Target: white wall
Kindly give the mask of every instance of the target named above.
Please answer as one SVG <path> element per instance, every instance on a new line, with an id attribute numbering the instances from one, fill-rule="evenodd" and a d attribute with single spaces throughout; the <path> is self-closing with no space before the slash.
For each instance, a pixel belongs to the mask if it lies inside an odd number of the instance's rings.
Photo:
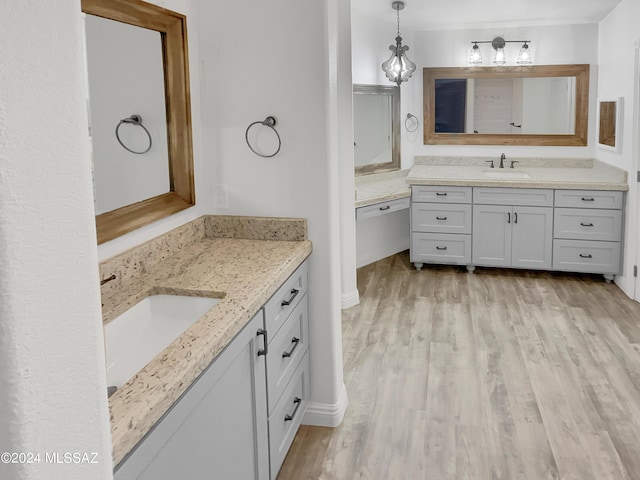
<path id="1" fill-rule="evenodd" d="M 111 447 L 104 362 L 95 230 L 85 95 L 80 2 L 28 1 L 4 6 L 0 22 L 0 210 L 0 452 L 40 452 L 40 463 L 17 465 L 0 463 L 0 479 L 106 480 L 112 478 Z M 62 465 L 45 462 L 45 452 L 97 453 L 97 464 Z"/>
<path id="2" fill-rule="evenodd" d="M 214 166 L 209 163 L 205 163 L 202 155 L 201 116 L 201 97 L 200 93 L 201 75 L 197 29 L 198 25 L 195 12 L 195 0 L 153 0 L 149 2 L 183 14 L 187 16 L 191 104 L 193 145 L 194 151 L 194 170 L 196 205 L 192 207 L 105 243 L 101 244 L 98 248 L 99 259 L 103 260 L 123 252 L 131 248 L 210 212 L 213 193 L 211 177 L 216 177 L 209 172 Z"/>
<path id="3" fill-rule="evenodd" d="M 90 116 L 95 178 L 96 214 L 100 214 L 169 192 L 169 170 L 162 46 L 160 33 L 155 31 L 91 15 L 86 15 L 85 25 L 90 107 Z M 116 127 L 121 141 L 131 150 L 142 152 L 149 147 L 149 138 L 142 127 L 129 124 L 118 125 L 120 120 L 135 114 L 142 116 L 142 124 L 148 130 L 152 140 L 150 150 L 143 154 L 135 154 L 126 150 L 118 143 L 115 133 Z"/>
<path id="4" fill-rule="evenodd" d="M 341 87 L 350 89 L 350 74 L 343 73 L 338 32 L 342 31 L 345 18 L 343 5 L 337 0 L 291 2 L 278 0 L 266 3 L 258 0 L 239 0 L 232 2 L 199 2 L 197 14 L 203 82 L 202 113 L 204 154 L 207 163 L 214 167 L 207 172 L 206 184 L 222 185 L 228 194 L 228 208 L 213 211 L 226 214 L 301 217 L 308 218 L 308 233 L 314 249 L 310 262 L 311 412 L 325 411 L 331 423 L 341 420 L 346 404 L 342 375 L 340 303 L 340 202 L 339 157 L 344 140 L 341 135 L 339 119 Z M 245 130 L 250 123 L 264 119 L 268 115 L 275 115 L 282 144 L 280 154 L 268 159 L 253 154 L 245 143 Z M 319 416 L 312 419 L 307 414 L 306 421 L 320 424 Z"/>
<path id="5" fill-rule="evenodd" d="M 600 98 L 608 99 L 624 97 L 624 119 L 622 135 L 622 147 L 619 153 L 596 148 L 595 155 L 599 159 L 629 171 L 629 189 L 627 200 L 624 275 L 616 281 L 628 295 L 633 296 L 634 280 L 632 275 L 633 267 L 638 261 L 638 185 L 634 180 L 635 172 L 638 168 L 637 157 L 639 153 L 638 146 L 633 144 L 634 132 L 637 134 L 640 124 L 640 118 L 634 118 L 634 106 L 639 100 L 638 85 L 634 84 L 637 54 L 636 49 L 640 36 L 640 25 L 637 20 L 640 16 L 640 4 L 635 0 L 622 0 L 614 10 L 599 23 L 598 57 L 599 63 L 598 94 Z M 595 142 L 596 136 L 595 130 L 592 136 Z"/>
<path id="6" fill-rule="evenodd" d="M 423 145 L 420 138 L 414 146 L 414 155 L 458 155 L 467 156 L 477 154 L 485 156 L 495 155 L 499 157 L 503 152 L 510 156 L 586 157 L 591 158 L 594 154 L 595 110 L 597 85 L 597 64 L 598 26 L 594 24 L 580 24 L 505 28 L 483 28 L 456 30 L 426 31 L 414 32 L 414 60 L 418 67 L 413 79 L 408 84 L 413 90 L 414 103 L 412 108 L 421 121 L 420 131 L 422 131 L 423 110 L 422 105 L 423 94 L 422 69 L 426 67 L 457 67 L 468 66 L 468 58 L 472 40 L 490 40 L 497 36 L 502 36 L 506 39 L 531 40 L 530 48 L 535 65 L 568 64 L 591 64 L 589 112 L 589 144 L 585 147 L 547 147 L 501 146 Z M 521 45 L 513 43 L 506 46 L 508 65 L 514 65 Z M 481 45 L 484 64 L 490 66 L 491 58 L 489 45 Z"/>

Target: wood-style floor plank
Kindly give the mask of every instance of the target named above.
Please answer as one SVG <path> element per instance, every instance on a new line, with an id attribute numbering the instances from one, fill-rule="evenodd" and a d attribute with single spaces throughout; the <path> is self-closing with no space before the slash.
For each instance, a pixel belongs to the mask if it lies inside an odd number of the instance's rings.
<path id="1" fill-rule="evenodd" d="M 479 268 L 472 275 L 457 267 L 427 266 L 419 273 L 410 265 L 407 251 L 358 270 L 361 304 L 343 312 L 344 376 L 350 402 L 343 424 L 334 429 L 302 426 L 282 467 L 278 480 L 424 479 L 435 480 L 640 480 L 640 306 L 599 276 Z"/>

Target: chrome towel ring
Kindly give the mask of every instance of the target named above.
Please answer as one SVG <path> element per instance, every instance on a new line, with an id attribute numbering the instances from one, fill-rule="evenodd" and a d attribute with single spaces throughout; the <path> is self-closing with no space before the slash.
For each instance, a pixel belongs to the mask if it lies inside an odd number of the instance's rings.
<path id="1" fill-rule="evenodd" d="M 142 121 L 142 117 L 139 115 L 130 115 L 132 116 L 123 119 L 119 122 L 115 130 L 115 133 L 117 140 L 122 147 L 128 151 L 135 154 L 143 154 L 147 152 L 151 149 L 152 145 L 152 138 L 150 133 L 147 128 L 143 125 Z M 147 148 L 143 151 L 136 151 L 129 148 L 124 144 L 120 138 L 119 133 L 119 129 L 122 124 L 129 124 L 141 127 L 147 134 L 149 140 L 149 144 Z"/>
<path id="2" fill-rule="evenodd" d="M 276 123 L 277 123 L 276 118 L 272 116 L 267 116 L 264 121 L 256 121 L 250 124 L 247 128 L 245 132 L 245 139 L 248 146 L 253 153 L 261 157 L 266 158 L 270 158 L 275 156 L 280 151 L 282 144 L 281 139 L 275 127 Z M 252 127 L 257 124 L 261 124 L 272 129 L 275 134 L 277 138 L 278 142 L 278 146 L 275 152 L 271 154 L 264 154 L 260 153 L 254 149 L 249 140 L 249 132 Z"/>
<path id="3" fill-rule="evenodd" d="M 405 129 L 409 132 L 416 132 L 419 126 L 419 119 L 414 115 L 410 113 L 407 113 L 407 115 L 405 119 Z M 414 128 L 409 128 L 409 122 L 412 118 L 415 124 Z"/>

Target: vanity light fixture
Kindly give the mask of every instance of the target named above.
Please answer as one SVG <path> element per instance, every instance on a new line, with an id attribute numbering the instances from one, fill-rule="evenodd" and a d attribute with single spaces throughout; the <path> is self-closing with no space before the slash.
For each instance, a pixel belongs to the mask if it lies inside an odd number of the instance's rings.
<path id="1" fill-rule="evenodd" d="M 404 2 L 400 1 L 392 1 L 392 8 L 396 10 L 397 18 L 397 29 L 396 44 L 388 46 L 392 53 L 389 59 L 382 64 L 382 68 L 386 76 L 390 81 L 396 83 L 399 87 L 402 82 L 406 82 L 413 74 L 416 69 L 416 65 L 408 58 L 406 53 L 410 48 L 406 45 L 402 46 L 402 39 L 399 28 L 399 11 L 404 9 Z"/>
<path id="2" fill-rule="evenodd" d="M 490 43 L 494 51 L 495 50 L 493 64 L 501 66 L 507 63 L 505 48 L 506 43 L 523 43 L 516 62 L 519 65 L 532 65 L 532 59 L 529 47 L 530 40 L 506 40 L 502 37 L 498 36 L 492 40 L 486 41 L 471 41 L 473 45 L 469 57 L 469 65 L 482 65 L 482 58 L 478 44 L 485 43 Z"/>

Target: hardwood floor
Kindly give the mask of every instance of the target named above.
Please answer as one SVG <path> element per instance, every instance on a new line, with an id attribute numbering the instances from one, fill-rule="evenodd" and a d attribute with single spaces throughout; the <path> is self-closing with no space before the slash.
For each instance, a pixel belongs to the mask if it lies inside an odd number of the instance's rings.
<path id="1" fill-rule="evenodd" d="M 458 267 L 427 266 L 420 272 L 413 270 L 407 251 L 358 270 L 361 304 L 343 312 L 344 375 L 350 402 L 343 424 L 335 429 L 302 426 L 277 479 L 434 479 L 577 480 L 640 479 L 640 305 L 627 298 L 615 285 L 603 283 L 602 277 L 479 268 L 471 275 Z"/>

